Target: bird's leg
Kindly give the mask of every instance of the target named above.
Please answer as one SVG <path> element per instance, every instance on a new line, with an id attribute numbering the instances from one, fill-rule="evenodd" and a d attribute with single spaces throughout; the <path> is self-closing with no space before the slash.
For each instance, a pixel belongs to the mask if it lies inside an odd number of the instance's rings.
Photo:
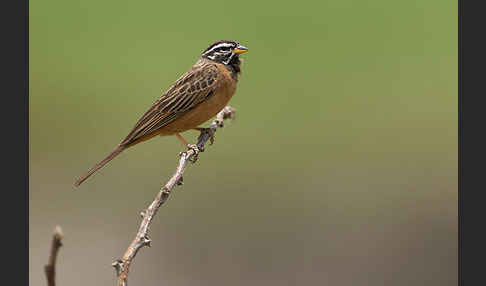
<path id="1" fill-rule="evenodd" d="M 193 164 L 194 163 L 197 161 L 200 150 L 199 149 L 196 144 L 188 144 L 186 140 L 178 133 L 175 134 L 175 135 L 189 150 L 193 150 L 194 152 L 194 154 L 190 160 Z M 181 153 L 182 155 L 182 152 Z"/>
<path id="2" fill-rule="evenodd" d="M 176 133 L 175 136 L 186 146 L 188 146 L 189 145 L 185 139 L 178 133 Z"/>
<path id="3" fill-rule="evenodd" d="M 196 128 L 193 128 L 193 130 L 196 130 L 200 132 L 200 134 L 198 138 L 198 140 L 205 134 L 207 133 L 210 137 L 210 144 L 211 146 L 214 142 L 215 137 L 214 136 L 214 130 L 210 129 L 212 128 L 207 128 L 200 127 Z M 202 149 L 201 151 L 203 151 Z"/>

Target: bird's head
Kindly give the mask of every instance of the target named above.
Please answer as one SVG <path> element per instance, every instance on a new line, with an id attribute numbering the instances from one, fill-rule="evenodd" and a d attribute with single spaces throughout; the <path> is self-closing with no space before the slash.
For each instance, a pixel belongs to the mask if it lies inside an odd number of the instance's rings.
<path id="1" fill-rule="evenodd" d="M 212 44 L 202 53 L 202 57 L 210 60 L 230 66 L 237 72 L 239 72 L 239 66 L 240 64 L 239 55 L 248 51 L 248 49 L 242 45 L 237 42 L 233 41 L 222 40 Z"/>

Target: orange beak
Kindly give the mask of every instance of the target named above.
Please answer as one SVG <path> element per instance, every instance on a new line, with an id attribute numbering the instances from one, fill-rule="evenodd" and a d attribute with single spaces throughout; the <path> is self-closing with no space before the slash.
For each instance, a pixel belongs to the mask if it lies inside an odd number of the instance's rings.
<path id="1" fill-rule="evenodd" d="M 236 54 L 240 54 L 244 53 L 248 51 L 248 48 L 245 47 L 241 45 L 238 45 L 238 47 L 234 49 L 233 50 L 232 52 Z"/>

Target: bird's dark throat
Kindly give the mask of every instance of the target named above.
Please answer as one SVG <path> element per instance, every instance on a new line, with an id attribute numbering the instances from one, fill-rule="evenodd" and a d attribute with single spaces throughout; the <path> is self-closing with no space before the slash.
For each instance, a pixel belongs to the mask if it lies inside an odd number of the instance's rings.
<path id="1" fill-rule="evenodd" d="M 230 69 L 230 70 L 233 74 L 233 76 L 237 76 L 239 72 L 240 74 L 241 68 L 240 70 L 241 60 L 239 59 L 239 55 L 234 55 L 228 64 L 225 65 Z"/>

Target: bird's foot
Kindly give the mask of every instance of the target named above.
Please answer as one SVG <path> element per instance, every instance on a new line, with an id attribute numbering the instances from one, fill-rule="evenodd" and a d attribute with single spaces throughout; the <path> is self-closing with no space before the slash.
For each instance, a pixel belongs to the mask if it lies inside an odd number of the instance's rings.
<path id="1" fill-rule="evenodd" d="M 187 144 L 188 151 L 192 150 L 193 152 L 193 154 L 190 158 L 189 156 L 189 161 L 192 161 L 190 162 L 195 163 L 197 161 L 199 153 L 202 152 L 198 147 L 197 145 L 193 144 Z"/>
<path id="2" fill-rule="evenodd" d="M 201 136 L 203 136 L 207 134 L 209 136 L 210 144 L 211 145 L 213 145 L 215 138 L 215 131 L 213 129 L 209 128 L 197 128 L 198 131 L 200 131 L 200 136 L 199 134 L 198 141 L 203 137 Z M 204 151 L 203 149 L 202 152 Z"/>

